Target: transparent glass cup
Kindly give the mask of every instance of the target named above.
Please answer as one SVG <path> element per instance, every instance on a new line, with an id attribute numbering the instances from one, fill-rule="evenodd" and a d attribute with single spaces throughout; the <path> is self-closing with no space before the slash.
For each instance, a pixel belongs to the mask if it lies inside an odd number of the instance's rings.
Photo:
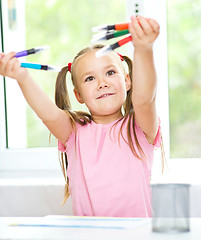
<path id="1" fill-rule="evenodd" d="M 152 232 L 186 232 L 190 231 L 189 220 L 190 215 L 189 196 L 189 190 L 190 184 L 153 184 L 152 187 Z"/>

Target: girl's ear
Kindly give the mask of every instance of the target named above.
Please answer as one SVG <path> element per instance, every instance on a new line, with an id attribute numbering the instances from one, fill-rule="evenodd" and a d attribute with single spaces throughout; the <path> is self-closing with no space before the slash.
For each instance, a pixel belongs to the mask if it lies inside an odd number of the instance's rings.
<path id="1" fill-rule="evenodd" d="M 75 88 L 73 89 L 75 90 L 73 90 L 76 98 L 79 103 L 83 104 L 84 102 L 79 91 Z"/>
<path id="2" fill-rule="evenodd" d="M 125 78 L 126 90 L 127 91 L 129 91 L 131 87 L 131 80 L 129 74 L 126 74 Z"/>

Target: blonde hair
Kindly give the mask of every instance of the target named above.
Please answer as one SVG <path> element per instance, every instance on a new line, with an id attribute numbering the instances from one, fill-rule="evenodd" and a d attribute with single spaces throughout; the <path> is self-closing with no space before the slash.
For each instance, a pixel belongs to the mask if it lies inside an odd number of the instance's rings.
<path id="1" fill-rule="evenodd" d="M 55 99 L 56 105 L 67 113 L 71 117 L 72 125 L 76 130 L 75 123 L 76 122 L 81 125 L 84 125 L 91 122 L 92 118 L 90 114 L 86 112 L 80 111 L 72 111 L 66 83 L 66 76 L 67 72 L 71 70 L 71 79 L 74 86 L 75 86 L 75 75 L 73 70 L 75 64 L 79 57 L 88 52 L 93 50 L 100 49 L 105 46 L 100 44 L 99 45 L 95 45 L 85 48 L 78 53 L 75 57 L 73 61 L 70 69 L 68 69 L 68 66 L 64 67 L 58 75 L 57 77 L 55 89 Z M 144 153 L 139 143 L 135 130 L 135 115 L 134 111 L 131 97 L 133 86 L 131 80 L 131 88 L 127 91 L 127 95 L 126 100 L 123 106 L 124 112 L 124 116 L 115 123 L 114 126 L 123 119 L 122 125 L 121 125 L 119 133 L 119 139 L 121 135 L 125 142 L 129 145 L 132 152 L 136 157 L 142 160 L 146 158 Z M 69 188 L 69 180 L 67 174 L 68 161 L 66 153 L 61 153 L 60 162 L 63 174 L 66 181 L 64 203 L 70 195 Z M 133 65 L 132 60 L 126 56 L 122 56 L 124 61 L 127 63 L 128 67 L 129 75 L 130 79 L 132 79 L 132 75 Z M 126 140 L 123 135 L 122 130 L 123 126 L 127 119 L 128 118 L 127 132 L 128 142 Z M 140 156 L 137 152 L 134 146 L 133 140 L 131 136 L 131 130 L 134 134 L 134 140 L 138 151 L 140 154 Z"/>

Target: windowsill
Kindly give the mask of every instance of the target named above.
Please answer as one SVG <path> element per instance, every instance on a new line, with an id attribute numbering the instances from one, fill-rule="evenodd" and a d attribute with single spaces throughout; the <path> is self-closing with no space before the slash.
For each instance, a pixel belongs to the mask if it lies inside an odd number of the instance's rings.
<path id="1" fill-rule="evenodd" d="M 167 165 L 165 165 L 164 172 L 162 175 L 161 171 L 161 167 L 160 163 L 155 162 L 156 166 L 156 169 L 152 168 L 152 184 L 157 183 L 186 183 L 194 185 L 201 185 L 201 181 L 200 174 L 201 163 L 200 159 L 193 158 L 191 159 L 170 159 L 167 161 Z M 51 169 L 43 170 L 36 169 L 34 170 L 0 170 L 0 186 L 3 185 L 11 186 L 11 185 L 15 186 L 19 185 L 22 186 L 33 185 L 37 186 L 42 185 L 40 186 L 47 185 L 56 185 L 65 186 L 65 181 L 61 169 L 51 167 Z"/>
<path id="2" fill-rule="evenodd" d="M 65 181 L 61 171 L 46 170 L 28 171 L 23 171 L 17 170 L 19 171 L 0 171 L 0 185 L 21 185 L 19 186 L 26 185 L 60 185 L 64 186 L 65 185 Z"/>
<path id="3" fill-rule="evenodd" d="M 61 171 L 53 170 L 33 170 L 5 171 L 0 171 L 0 216 L 33 216 L 60 215 L 73 215 L 71 203 L 71 198 L 69 198 L 65 205 L 62 204 L 64 193 L 65 181 Z"/>
<path id="4" fill-rule="evenodd" d="M 164 171 L 165 172 L 161 173 L 161 167 L 160 162 L 155 163 L 153 164 L 158 164 L 155 169 L 152 169 L 152 183 L 185 183 L 193 185 L 201 185 L 201 179 L 200 175 L 201 163 L 200 158 L 170 158 L 172 159 L 167 159 L 165 164 L 164 167 Z"/>

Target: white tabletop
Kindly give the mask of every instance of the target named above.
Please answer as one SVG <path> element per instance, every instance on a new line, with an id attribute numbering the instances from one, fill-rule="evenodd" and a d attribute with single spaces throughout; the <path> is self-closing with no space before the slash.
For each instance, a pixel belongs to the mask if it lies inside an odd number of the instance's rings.
<path id="1" fill-rule="evenodd" d="M 190 219 L 190 232 L 178 233 L 156 233 L 152 232 L 152 219 L 130 218 L 107 218 L 85 217 L 54 216 L 41 217 L 43 218 L 29 217 L 20 218 L 12 217 L 0 217 L 0 239 L 27 239 L 25 240 L 34 239 L 38 240 L 43 239 L 53 240 L 52 239 L 58 240 L 62 239 L 83 240 L 96 240 L 100 239 L 119 240 L 132 240 L 136 239 L 149 240 L 174 240 L 196 240 L 201 239 L 201 218 L 194 218 Z"/>

